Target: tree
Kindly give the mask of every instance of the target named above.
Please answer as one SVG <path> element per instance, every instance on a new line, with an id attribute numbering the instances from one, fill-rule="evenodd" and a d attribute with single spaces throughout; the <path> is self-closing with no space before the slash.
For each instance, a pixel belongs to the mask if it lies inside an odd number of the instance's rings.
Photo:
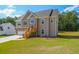
<path id="1" fill-rule="evenodd" d="M 16 23 L 14 18 L 8 17 L 6 19 L 7 24 L 8 23 L 12 23 L 14 26 L 15 24 Z"/>
<path id="2" fill-rule="evenodd" d="M 67 22 L 65 18 L 65 13 L 63 13 L 59 15 L 59 25 L 58 23 L 59 27 L 58 25 L 60 31 L 64 31 L 65 29 L 66 24 Z"/>
<path id="3" fill-rule="evenodd" d="M 64 20 L 63 19 L 64 15 L 60 14 L 59 17 L 59 23 L 58 28 L 60 31 L 64 30 Z"/>
<path id="4" fill-rule="evenodd" d="M 67 12 L 65 16 L 67 22 L 66 26 L 66 30 L 69 31 L 76 31 L 77 29 L 77 16 L 75 11 L 70 11 L 72 12 Z"/>
<path id="5" fill-rule="evenodd" d="M 17 18 L 18 17 L 11 18 L 13 17 L 7 17 L 5 18 L 1 18 L 0 20 L 0 24 L 5 23 L 10 23 L 14 25 L 17 23 L 15 22 Z"/>
<path id="6" fill-rule="evenodd" d="M 77 29 L 77 16 L 75 11 L 71 11 L 71 12 L 62 13 L 59 17 L 59 30 L 62 31 L 76 31 Z"/>

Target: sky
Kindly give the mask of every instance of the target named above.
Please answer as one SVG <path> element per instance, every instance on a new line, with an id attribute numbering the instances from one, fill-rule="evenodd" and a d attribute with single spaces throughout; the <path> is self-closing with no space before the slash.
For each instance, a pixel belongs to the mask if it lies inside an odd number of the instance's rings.
<path id="1" fill-rule="evenodd" d="M 79 14 L 79 5 L 0 5 L 0 18 L 7 17 L 8 16 L 13 17 L 17 16 L 17 17 L 21 16 L 27 12 L 27 10 L 29 10 L 33 12 L 36 12 L 41 10 L 52 9 L 58 9 L 59 12 L 65 12 L 74 10 L 78 12 Z"/>

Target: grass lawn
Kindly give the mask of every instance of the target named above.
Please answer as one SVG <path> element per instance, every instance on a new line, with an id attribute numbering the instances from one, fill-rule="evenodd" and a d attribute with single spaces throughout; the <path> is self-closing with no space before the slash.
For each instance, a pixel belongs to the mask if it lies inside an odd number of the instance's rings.
<path id="1" fill-rule="evenodd" d="M 13 54 L 18 53 L 16 54 L 23 53 L 28 53 L 28 54 L 32 53 L 30 54 L 34 53 L 32 54 L 39 53 L 43 53 L 41 54 L 48 53 L 79 53 L 79 32 L 63 32 L 59 33 L 59 34 L 57 38 L 31 38 L 27 40 L 16 40 L 3 43 L 0 44 L 0 53 L 15 53 Z"/>
<path id="2" fill-rule="evenodd" d="M 8 36 L 0 36 L 0 38 L 3 38 Z"/>

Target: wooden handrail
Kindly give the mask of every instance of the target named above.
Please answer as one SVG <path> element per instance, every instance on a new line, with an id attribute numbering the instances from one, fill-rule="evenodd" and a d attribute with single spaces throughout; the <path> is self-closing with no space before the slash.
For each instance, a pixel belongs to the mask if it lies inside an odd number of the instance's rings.
<path id="1" fill-rule="evenodd" d="M 32 34 L 32 33 L 37 32 L 37 28 L 34 26 L 35 27 L 30 27 L 25 30 L 24 37 L 25 39 L 30 37 Z"/>

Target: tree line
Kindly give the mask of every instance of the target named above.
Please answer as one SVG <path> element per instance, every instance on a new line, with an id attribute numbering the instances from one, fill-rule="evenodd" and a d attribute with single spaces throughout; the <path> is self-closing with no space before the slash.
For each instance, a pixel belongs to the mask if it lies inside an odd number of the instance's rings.
<path id="1" fill-rule="evenodd" d="M 77 31 L 79 28 L 78 17 L 76 12 L 75 11 L 71 11 L 69 12 L 64 12 L 59 15 L 59 22 L 58 27 L 59 31 Z"/>
<path id="2" fill-rule="evenodd" d="M 12 18 L 14 17 L 7 17 L 5 18 L 0 18 L 0 24 L 5 23 L 10 23 L 14 25 L 16 25 L 16 23 L 17 17 Z"/>

